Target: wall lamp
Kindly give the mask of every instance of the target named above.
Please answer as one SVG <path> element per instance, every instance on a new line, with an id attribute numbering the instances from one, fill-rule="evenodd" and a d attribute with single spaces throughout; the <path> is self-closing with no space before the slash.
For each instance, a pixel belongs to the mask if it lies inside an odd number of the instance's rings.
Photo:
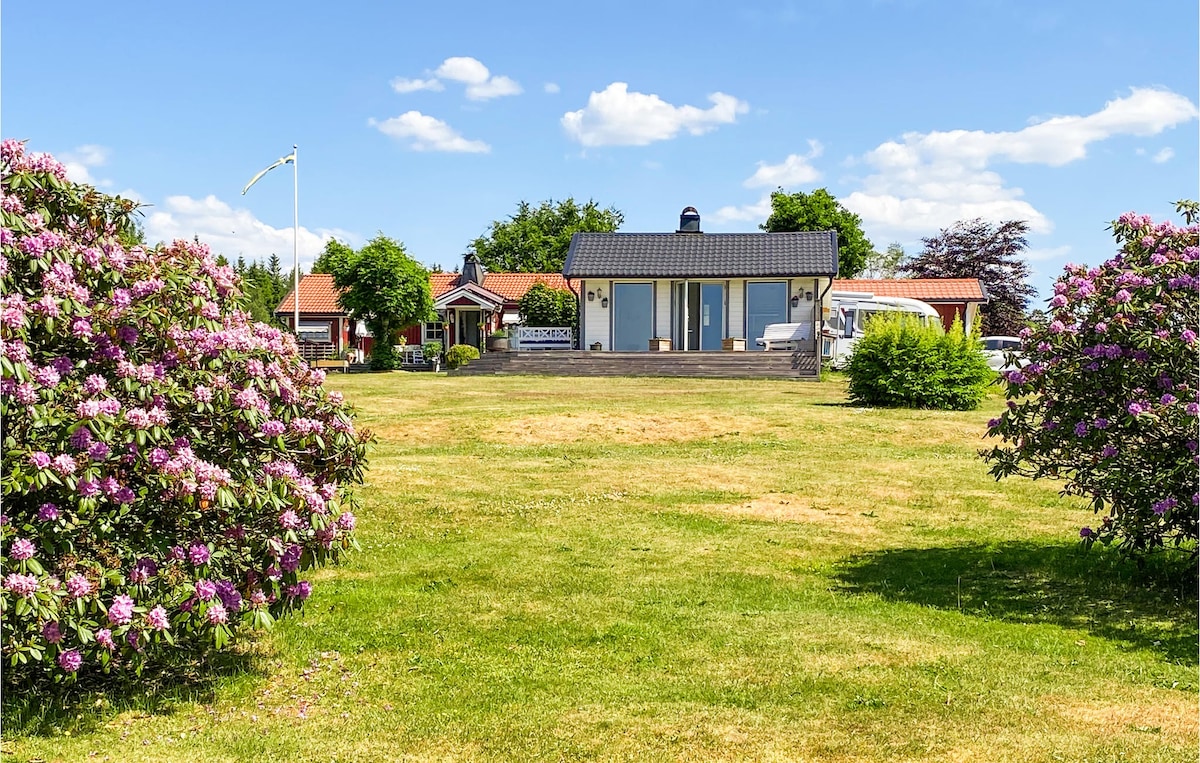
<path id="1" fill-rule="evenodd" d="M 601 299 L 601 307 L 603 308 L 607 308 L 609 303 L 609 298 L 605 297 Z"/>
<path id="2" fill-rule="evenodd" d="M 587 300 L 592 303 L 595 299 L 596 295 L 594 291 L 588 291 L 587 294 Z"/>
<path id="3" fill-rule="evenodd" d="M 796 308 L 798 307 L 800 302 L 799 295 L 793 295 L 790 301 L 791 307 Z"/>

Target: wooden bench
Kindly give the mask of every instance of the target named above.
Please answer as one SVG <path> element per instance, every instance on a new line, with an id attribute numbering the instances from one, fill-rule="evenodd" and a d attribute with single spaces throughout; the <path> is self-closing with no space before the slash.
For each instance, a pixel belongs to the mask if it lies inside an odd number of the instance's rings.
<path id="1" fill-rule="evenodd" d="M 341 359 L 334 359 L 322 359 L 315 362 L 314 367 L 320 369 L 331 369 L 346 372 L 348 369 L 348 361 Z"/>
<path id="2" fill-rule="evenodd" d="M 798 342 L 809 340 L 811 333 L 811 323 L 777 323 L 767 325 L 764 330 L 764 335 L 756 339 L 756 344 L 763 346 L 766 351 L 774 349 L 795 350 Z"/>

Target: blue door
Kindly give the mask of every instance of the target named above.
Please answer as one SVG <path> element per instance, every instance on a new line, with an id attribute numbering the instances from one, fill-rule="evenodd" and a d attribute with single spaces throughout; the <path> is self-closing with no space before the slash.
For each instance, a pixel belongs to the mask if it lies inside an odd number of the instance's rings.
<path id="1" fill-rule="evenodd" d="M 649 339 L 654 338 L 653 315 L 653 285 L 649 283 L 615 283 L 612 289 L 612 350 L 617 351 L 649 351 Z"/>

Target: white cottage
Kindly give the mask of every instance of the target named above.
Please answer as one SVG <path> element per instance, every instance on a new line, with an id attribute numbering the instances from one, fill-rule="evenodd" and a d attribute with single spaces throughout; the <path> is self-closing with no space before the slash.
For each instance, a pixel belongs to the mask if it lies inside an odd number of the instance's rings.
<path id="1" fill-rule="evenodd" d="M 702 233 L 699 215 L 694 207 L 684 208 L 678 230 L 673 233 L 577 233 L 573 236 L 562 274 L 577 283 L 580 303 L 580 344 L 582 348 L 621 351 L 648 351 L 653 344 L 681 351 L 721 351 L 726 339 L 744 339 L 747 351 L 762 350 L 755 343 L 769 323 L 809 323 L 812 327 L 800 352 L 815 352 L 824 310 L 828 310 L 830 286 L 838 271 L 837 235 L 834 231 L 772 233 Z"/>

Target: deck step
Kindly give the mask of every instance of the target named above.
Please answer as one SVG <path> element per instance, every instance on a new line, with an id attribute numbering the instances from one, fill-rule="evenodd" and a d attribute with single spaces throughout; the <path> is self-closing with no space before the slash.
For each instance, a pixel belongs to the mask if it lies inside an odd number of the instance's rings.
<path id="1" fill-rule="evenodd" d="M 718 378 L 772 378 L 817 379 L 819 364 L 814 353 L 770 352 L 736 353 L 726 352 L 676 352 L 664 353 L 646 352 L 546 351 L 542 352 L 491 352 L 450 373 L 454 375 L 513 375 L 517 374 L 583 376 L 656 376 Z"/>

